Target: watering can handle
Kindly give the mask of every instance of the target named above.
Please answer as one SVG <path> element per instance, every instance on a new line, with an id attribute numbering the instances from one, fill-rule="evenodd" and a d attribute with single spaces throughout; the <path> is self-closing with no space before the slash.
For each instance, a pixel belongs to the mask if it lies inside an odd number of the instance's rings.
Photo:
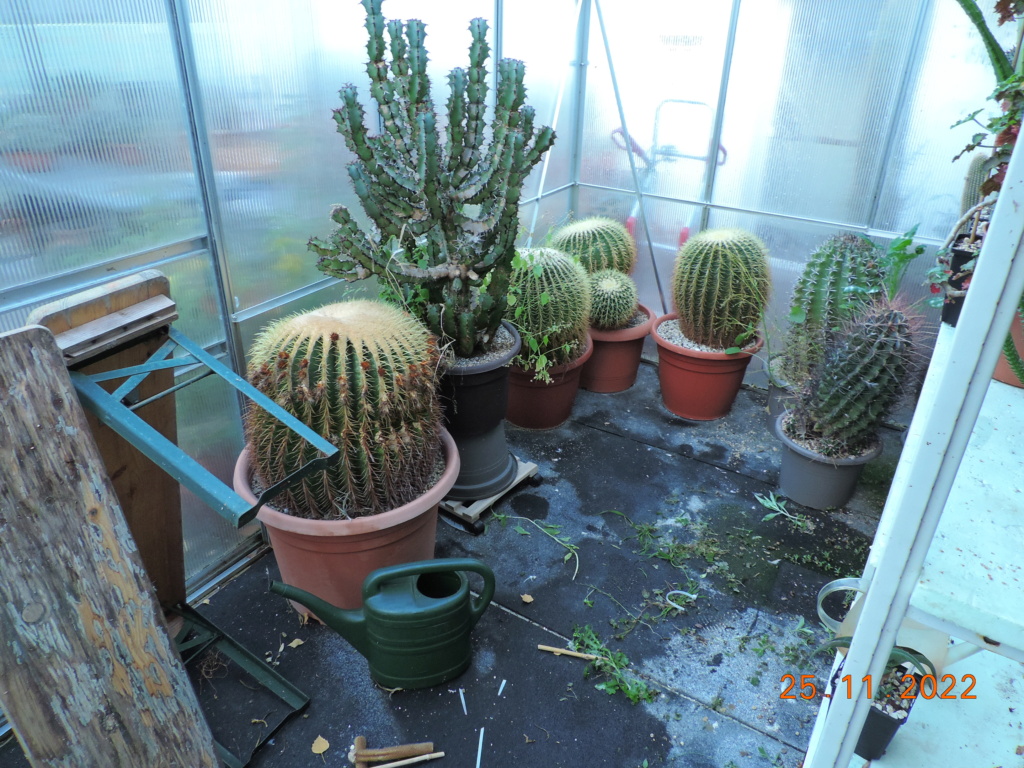
<path id="1" fill-rule="evenodd" d="M 474 626 L 491 601 L 495 591 L 495 578 L 492 569 L 481 561 L 473 558 L 449 558 L 420 561 L 377 569 L 368 576 L 364 583 L 362 592 L 364 602 L 377 593 L 381 585 L 390 580 L 429 573 L 469 571 L 480 574 L 484 581 L 484 587 L 477 601 L 470 608 Z"/>

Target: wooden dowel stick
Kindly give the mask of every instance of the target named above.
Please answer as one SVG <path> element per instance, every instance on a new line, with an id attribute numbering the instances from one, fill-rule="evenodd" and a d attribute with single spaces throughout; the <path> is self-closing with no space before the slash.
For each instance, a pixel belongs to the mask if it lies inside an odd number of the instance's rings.
<path id="1" fill-rule="evenodd" d="M 550 646 L 539 644 L 538 649 L 557 655 L 564 655 L 587 660 L 596 660 L 602 658 L 597 655 L 582 653 L 566 649 L 557 648 Z"/>
<path id="2" fill-rule="evenodd" d="M 392 762 L 380 764 L 377 768 L 397 768 L 439 758 L 445 756 L 444 751 L 440 751 Z"/>

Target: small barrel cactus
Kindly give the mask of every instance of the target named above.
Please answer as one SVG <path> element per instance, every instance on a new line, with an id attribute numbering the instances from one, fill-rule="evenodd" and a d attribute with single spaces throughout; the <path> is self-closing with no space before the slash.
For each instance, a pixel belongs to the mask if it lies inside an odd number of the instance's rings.
<path id="1" fill-rule="evenodd" d="M 532 355 L 542 358 L 541 364 L 535 366 L 539 372 L 546 366 L 568 363 L 578 357 L 586 343 L 591 302 L 587 273 L 575 258 L 551 248 L 520 249 L 514 262 L 510 285 L 509 302 L 510 318 L 524 338 L 524 354 L 519 356 Z"/>
<path id="2" fill-rule="evenodd" d="M 587 271 L 591 273 L 607 269 L 613 269 L 626 274 L 632 271 L 636 261 L 637 253 L 635 242 L 626 227 L 614 219 L 603 217 L 590 217 L 572 222 L 558 229 L 552 236 L 551 247 L 576 257 Z"/>
<path id="3" fill-rule="evenodd" d="M 691 238 L 682 246 L 676 258 L 672 281 L 672 293 L 682 333 L 693 342 L 716 349 L 726 349 L 742 343 L 754 334 L 766 308 L 770 286 L 770 279 L 767 249 L 755 235 L 736 229 L 706 230 Z"/>
<path id="4" fill-rule="evenodd" d="M 881 421 L 898 400 L 914 360 L 915 348 L 911 322 L 905 313 L 881 299 L 867 307 L 844 324 L 844 329 L 830 341 L 823 358 L 797 399 L 785 430 L 791 437 L 812 440 L 816 451 L 827 457 L 858 455 L 875 443 Z"/>
<path id="5" fill-rule="evenodd" d="M 249 380 L 257 389 L 341 448 L 340 461 L 330 469 L 307 477 L 301 484 L 278 496 L 280 505 L 299 517 L 324 519 L 350 518 L 383 512 L 409 502 L 427 490 L 434 479 L 440 455 L 441 414 L 434 386 L 440 354 L 434 338 L 421 323 L 401 310 L 380 302 L 359 300 L 334 304 L 276 321 L 259 333 L 250 351 Z M 257 479 L 265 485 L 277 482 L 317 455 L 316 450 L 259 407 L 254 407 L 246 414 L 245 427 Z"/>
<path id="6" fill-rule="evenodd" d="M 614 330 L 624 327 L 632 318 L 636 312 L 638 304 L 637 287 L 631 278 L 621 272 L 609 269 L 590 274 L 591 304 L 590 325 L 600 330 Z"/>
<path id="7" fill-rule="evenodd" d="M 832 236 L 812 254 L 796 283 L 790 304 L 790 324 L 782 374 L 789 383 L 803 382 L 820 359 L 831 335 L 859 309 L 884 291 L 885 274 L 881 261 L 882 253 L 870 240 L 854 234 Z"/>

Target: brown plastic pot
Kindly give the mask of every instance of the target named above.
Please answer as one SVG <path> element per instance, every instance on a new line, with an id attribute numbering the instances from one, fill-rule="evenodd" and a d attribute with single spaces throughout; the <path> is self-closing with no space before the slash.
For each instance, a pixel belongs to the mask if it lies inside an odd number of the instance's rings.
<path id="1" fill-rule="evenodd" d="M 569 418 L 579 386 L 581 370 L 592 354 L 594 346 L 588 334 L 586 346 L 582 355 L 572 362 L 548 369 L 551 379 L 548 383 L 534 380 L 533 373 L 514 365 L 509 368 L 509 395 L 506 419 L 514 425 L 530 429 L 549 429 L 559 426 Z"/>
<path id="2" fill-rule="evenodd" d="M 256 515 L 265 526 L 284 582 L 313 594 L 340 608 L 355 609 L 362 606 L 361 590 L 366 577 L 377 568 L 434 558 L 438 505 L 454 483 L 460 468 L 459 455 L 453 439 L 446 431 L 441 431 L 445 458 L 445 470 L 436 484 L 420 497 L 400 507 L 380 514 L 341 520 L 316 520 L 294 517 L 264 504 Z M 239 456 L 235 466 L 233 482 L 235 492 L 251 503 L 257 502 L 252 488 L 248 445 Z M 304 615 L 315 615 L 307 608 L 293 602 L 295 609 Z"/>
<path id="3" fill-rule="evenodd" d="M 758 337 L 756 345 L 747 351 L 731 354 L 693 350 L 670 343 L 659 335 L 658 329 L 663 323 L 676 320 L 678 315 L 674 313 L 659 317 L 653 326 L 651 333 L 657 345 L 659 360 L 659 379 L 664 405 L 673 413 L 683 418 L 700 421 L 718 419 L 728 414 L 741 386 L 747 366 L 752 358 L 763 346 L 763 338 Z"/>
<path id="4" fill-rule="evenodd" d="M 775 420 L 774 430 L 783 445 L 779 479 L 780 494 L 799 504 L 814 509 L 823 510 L 841 507 L 847 503 L 853 494 L 864 466 L 879 455 L 882 449 L 881 442 L 864 455 L 847 458 L 827 458 L 804 447 L 785 434 L 782 423 L 786 416 L 785 412 Z"/>
<path id="5" fill-rule="evenodd" d="M 629 389 L 635 382 L 640 364 L 644 340 L 649 334 L 654 321 L 654 312 L 642 304 L 638 306 L 647 316 L 647 321 L 637 326 L 616 330 L 601 330 L 591 327 L 590 332 L 595 347 L 589 360 L 583 367 L 580 379 L 580 388 L 599 393 L 614 393 Z"/>

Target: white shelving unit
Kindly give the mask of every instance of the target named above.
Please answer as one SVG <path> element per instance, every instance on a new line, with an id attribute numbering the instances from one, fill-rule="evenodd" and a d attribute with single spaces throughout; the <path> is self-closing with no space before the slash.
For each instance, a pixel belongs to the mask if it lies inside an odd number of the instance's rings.
<path id="1" fill-rule="evenodd" d="M 920 699 L 886 754 L 872 765 L 896 768 L 979 765 L 1021 766 L 1024 757 L 1016 752 L 1024 740 L 1024 391 L 990 379 L 1024 286 L 1024 151 L 1013 154 L 956 330 L 942 327 L 862 580 L 868 587 L 861 604 L 861 614 L 844 664 L 852 680 L 878 679 L 903 619 L 911 618 L 985 651 L 950 664 L 944 671 L 960 679 L 973 675 L 975 700 L 958 698 L 968 684 L 960 683 L 952 692 L 957 699 Z M 862 688 L 851 698 L 834 698 L 818 713 L 804 768 L 842 768 L 866 765 L 852 753 L 870 704 Z"/>

